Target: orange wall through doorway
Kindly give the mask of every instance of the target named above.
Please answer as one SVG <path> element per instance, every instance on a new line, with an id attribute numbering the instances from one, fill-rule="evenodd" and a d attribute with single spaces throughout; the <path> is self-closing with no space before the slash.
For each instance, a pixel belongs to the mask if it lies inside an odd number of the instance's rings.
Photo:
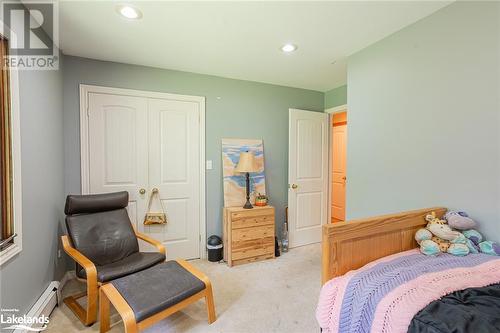
<path id="1" fill-rule="evenodd" d="M 333 115 L 331 118 L 332 133 L 331 137 L 332 161 L 332 175 L 331 212 L 332 222 L 345 221 L 345 210 L 346 202 L 345 198 L 346 194 L 346 165 L 347 133 L 347 112 L 342 112 Z"/>

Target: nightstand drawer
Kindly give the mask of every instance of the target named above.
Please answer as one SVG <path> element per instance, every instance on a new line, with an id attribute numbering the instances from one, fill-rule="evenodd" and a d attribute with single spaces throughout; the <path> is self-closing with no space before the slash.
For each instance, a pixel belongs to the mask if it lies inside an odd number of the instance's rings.
<path id="1" fill-rule="evenodd" d="M 274 208 L 272 207 L 266 207 L 264 208 L 247 210 L 241 211 L 231 212 L 231 220 L 233 223 L 239 220 L 258 217 L 267 216 L 274 216 Z"/>
<path id="2" fill-rule="evenodd" d="M 236 242 L 256 239 L 260 239 L 268 237 L 274 237 L 274 223 L 273 225 L 269 225 L 249 228 L 245 228 L 237 229 L 232 230 L 232 238 L 231 236 L 232 243 Z"/>
<path id="3" fill-rule="evenodd" d="M 245 241 L 235 242 L 232 243 L 232 259 L 237 260 L 245 258 L 254 257 L 269 254 L 271 255 L 274 254 L 274 237 L 269 237 L 262 239 Z"/>
<path id="4" fill-rule="evenodd" d="M 269 225 L 274 225 L 275 221 L 274 220 L 274 215 L 270 214 L 272 215 L 258 215 L 253 217 L 249 217 L 243 218 L 237 220 L 233 220 L 232 227 L 233 230 L 236 229 L 251 227 L 255 227 Z"/>

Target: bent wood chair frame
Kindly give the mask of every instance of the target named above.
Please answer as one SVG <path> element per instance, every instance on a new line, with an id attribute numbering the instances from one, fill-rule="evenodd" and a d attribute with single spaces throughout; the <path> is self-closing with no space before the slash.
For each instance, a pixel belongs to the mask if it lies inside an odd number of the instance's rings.
<path id="1" fill-rule="evenodd" d="M 216 315 L 211 282 L 206 275 L 185 261 L 183 260 L 176 260 L 182 267 L 202 281 L 205 285 L 205 289 L 164 310 L 149 317 L 137 323 L 135 317 L 133 310 L 112 284 L 108 284 L 100 288 L 100 333 L 104 333 L 110 330 L 110 303 L 112 304 L 121 317 L 123 322 L 126 333 L 136 333 L 148 327 L 195 302 L 204 297 L 207 309 L 208 323 L 211 324 L 216 320 Z"/>
<path id="2" fill-rule="evenodd" d="M 93 262 L 75 248 L 72 245 L 70 239 L 66 234 L 61 239 L 64 251 L 86 271 L 86 279 L 78 278 L 78 280 L 85 282 L 87 286 L 86 291 L 66 297 L 63 301 L 69 308 L 85 326 L 89 326 L 97 321 L 97 317 L 99 290 L 103 284 L 97 281 L 97 270 Z M 154 246 L 161 254 L 166 254 L 166 249 L 160 242 L 144 234 L 135 231 L 136 237 Z M 78 299 L 83 297 L 87 295 L 87 305 L 85 309 L 78 303 Z"/>

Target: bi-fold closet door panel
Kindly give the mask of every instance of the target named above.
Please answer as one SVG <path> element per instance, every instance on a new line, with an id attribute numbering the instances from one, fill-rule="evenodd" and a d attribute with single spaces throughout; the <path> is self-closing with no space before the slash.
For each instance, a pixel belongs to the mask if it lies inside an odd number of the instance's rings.
<path id="1" fill-rule="evenodd" d="M 124 191 L 129 191 L 129 215 L 133 224 L 137 226 L 141 226 L 144 215 L 146 200 L 146 193 L 141 195 L 139 190 L 148 188 L 148 139 L 146 134 L 148 130 L 148 104 L 146 99 L 128 96 L 90 93 L 88 99 L 88 138 L 89 182 L 91 194 Z"/>
<path id="2" fill-rule="evenodd" d="M 153 237 L 164 242 L 171 258 L 195 258 L 199 256 L 200 231 L 199 227 L 200 195 L 200 168 L 199 159 L 200 153 L 199 104 L 187 101 L 156 99 L 149 99 L 149 180 L 150 186 L 159 190 L 160 199 L 166 209 L 169 221 L 166 225 L 156 225 L 146 226 L 145 231 Z M 155 208 L 159 209 L 159 202 L 155 201 Z"/>
<path id="3" fill-rule="evenodd" d="M 137 229 L 164 243 L 167 248 L 168 258 L 198 258 L 200 254 L 200 166 L 199 162 L 200 150 L 200 104 L 184 100 L 151 98 L 109 94 L 91 93 L 88 95 L 89 173 L 90 193 L 102 193 L 126 190 L 130 193 L 129 212 L 132 222 Z M 167 225 L 158 225 L 144 226 L 143 221 L 151 194 L 154 189 L 158 189 L 159 196 L 154 197 L 151 207 L 151 211 L 161 211 L 160 198 L 168 218 Z"/>

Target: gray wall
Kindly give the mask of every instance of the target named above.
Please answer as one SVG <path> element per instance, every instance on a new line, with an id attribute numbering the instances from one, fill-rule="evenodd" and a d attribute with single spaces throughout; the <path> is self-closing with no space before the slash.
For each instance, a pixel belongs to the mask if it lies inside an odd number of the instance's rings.
<path id="1" fill-rule="evenodd" d="M 349 107 L 347 212 L 348 218 L 352 218 L 438 205 L 468 211 L 480 224 L 480 229 L 490 238 L 500 241 L 500 120 L 499 89 L 500 65 L 499 38 L 500 6 L 498 2 L 481 3 L 457 2 L 373 45 L 350 57 L 348 64 L 348 103 Z"/>
<path id="2" fill-rule="evenodd" d="M 62 97 L 62 71 L 31 71 L 21 70 L 19 76 L 20 112 L 21 116 L 22 212 L 22 227 L 23 247 L 22 252 L 0 267 L 0 285 L 1 291 L 0 300 L 2 308 L 18 308 L 21 314 L 27 312 L 52 280 L 60 280 L 66 269 L 65 258 L 57 259 L 57 250 L 63 223 L 62 209 L 64 205 L 63 182 L 63 120 Z"/>
<path id="3" fill-rule="evenodd" d="M 106 86 L 202 96 L 206 96 L 206 159 L 213 160 L 213 170 L 207 170 L 206 176 L 207 204 L 207 235 L 221 234 L 222 224 L 221 211 L 223 204 L 221 156 L 221 139 L 230 137 L 241 138 L 260 138 L 264 139 L 266 181 L 267 191 L 270 196 L 271 204 L 276 206 L 278 226 L 283 221 L 284 207 L 287 201 L 288 121 L 288 108 L 294 108 L 323 111 L 324 107 L 323 93 L 313 91 L 183 72 L 109 62 L 66 56 L 64 72 L 64 117 L 65 193 L 80 193 L 79 98 L 79 83 L 92 84 Z"/>

